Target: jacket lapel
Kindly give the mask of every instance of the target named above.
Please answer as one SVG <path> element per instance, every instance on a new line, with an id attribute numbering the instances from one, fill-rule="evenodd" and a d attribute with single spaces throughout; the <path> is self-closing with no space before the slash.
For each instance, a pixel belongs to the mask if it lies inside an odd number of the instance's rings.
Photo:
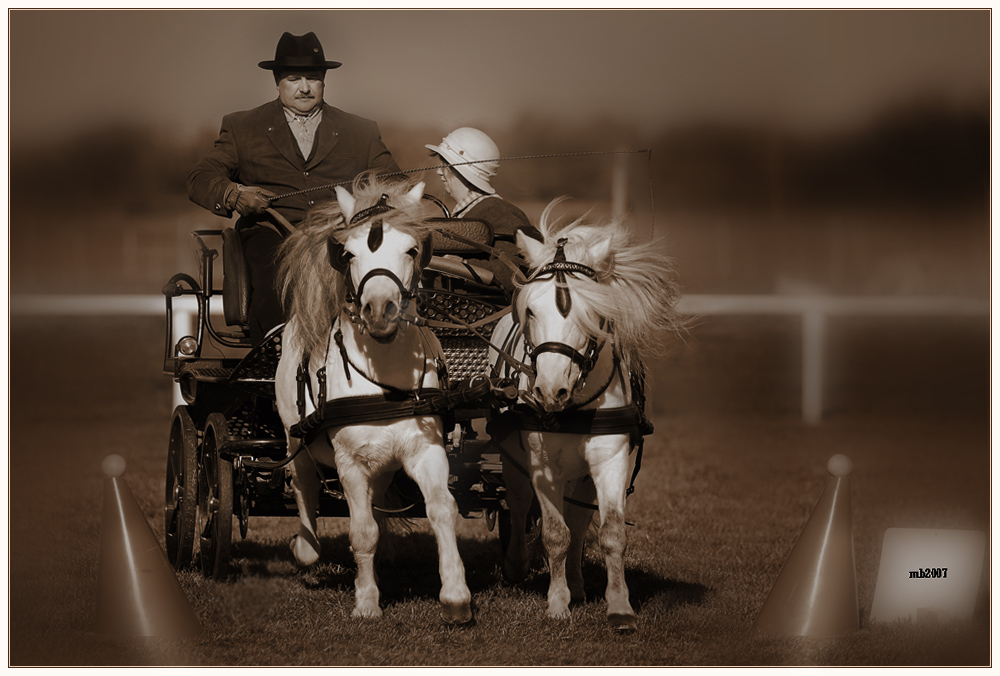
<path id="1" fill-rule="evenodd" d="M 280 100 L 276 100 L 268 117 L 267 125 L 269 138 L 274 145 L 290 163 L 299 168 L 303 167 L 304 161 L 286 120 Z"/>
<path id="2" fill-rule="evenodd" d="M 318 165 L 332 150 L 339 140 L 336 118 L 336 109 L 324 102 L 322 118 L 317 129 L 311 156 L 306 163 L 306 170 Z"/>

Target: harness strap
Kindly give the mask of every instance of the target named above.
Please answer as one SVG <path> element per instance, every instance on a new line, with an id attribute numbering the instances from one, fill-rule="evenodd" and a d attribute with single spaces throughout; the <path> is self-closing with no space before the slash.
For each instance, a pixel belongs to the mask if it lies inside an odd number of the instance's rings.
<path id="1" fill-rule="evenodd" d="M 294 425 L 289 431 L 292 436 L 304 438 L 310 441 L 322 430 L 332 426 L 394 419 L 430 413 L 430 400 L 418 400 L 414 398 L 392 400 L 383 395 L 370 395 L 340 398 L 328 401 Z"/>
<path id="2" fill-rule="evenodd" d="M 588 435 L 593 434 L 629 434 L 643 431 L 643 417 L 634 405 L 602 409 L 580 409 L 542 415 L 535 409 L 525 404 L 517 404 L 496 418 L 509 417 L 508 424 L 512 424 L 512 428 L 526 431 L 553 432 Z"/>
<path id="3" fill-rule="evenodd" d="M 512 324 L 500 348 L 493 346 L 497 353 L 499 358 L 493 365 L 491 369 L 491 375 L 496 378 L 501 378 L 501 361 L 503 361 L 506 367 L 503 374 L 504 378 L 511 378 L 514 371 L 530 377 L 534 375 L 534 370 L 526 364 L 517 360 L 512 353 L 515 344 L 522 334 L 522 326 L 515 320 Z"/>
<path id="4" fill-rule="evenodd" d="M 425 388 L 416 393 L 409 393 L 405 396 L 378 394 L 338 398 L 328 401 L 294 425 L 289 432 L 291 436 L 304 439 L 308 444 L 322 432 L 331 427 L 397 419 L 425 415 L 438 415 L 470 403 L 481 401 L 491 393 L 491 382 L 485 378 L 474 378 L 448 390 L 436 388 Z"/>
<path id="5" fill-rule="evenodd" d="M 466 322 L 444 308 L 431 301 L 424 299 L 420 303 L 449 317 L 453 322 L 420 318 L 409 320 L 416 324 L 433 328 L 458 328 L 472 331 L 477 337 L 489 344 L 489 340 L 474 330 L 488 325 L 500 319 L 511 311 L 510 306 L 473 322 Z"/>
<path id="6" fill-rule="evenodd" d="M 599 352 L 599 349 L 595 351 L 588 349 L 588 355 L 583 355 L 575 349 L 563 343 L 550 341 L 541 344 L 534 348 L 529 357 L 532 363 L 536 361 L 538 356 L 543 353 L 548 352 L 559 354 L 568 358 L 573 362 L 577 364 L 584 373 L 589 372 L 593 367 L 597 355 L 593 352 Z"/>
<path id="7" fill-rule="evenodd" d="M 511 311 L 509 308 L 474 323 L 469 323 L 456 316 L 447 309 L 441 307 L 429 300 L 423 300 L 424 305 L 445 315 L 456 322 L 457 327 L 466 329 L 497 352 L 500 358 L 506 362 L 509 368 L 530 377 L 534 375 L 533 369 L 528 365 L 519 361 L 506 351 L 506 344 L 502 347 L 498 347 L 492 344 L 491 340 L 478 331 L 477 327 L 501 317 Z M 432 325 L 431 320 L 423 320 L 423 324 Z M 435 323 L 439 325 L 447 326 L 447 323 Z M 496 376 L 496 366 L 493 372 Z"/>

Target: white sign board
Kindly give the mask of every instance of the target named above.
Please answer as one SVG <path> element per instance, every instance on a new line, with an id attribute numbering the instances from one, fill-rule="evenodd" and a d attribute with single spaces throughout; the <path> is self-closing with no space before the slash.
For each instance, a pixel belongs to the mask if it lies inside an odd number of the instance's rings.
<path id="1" fill-rule="evenodd" d="M 971 618 L 974 610 L 984 561 L 986 535 L 983 531 L 889 528 L 885 533 L 874 598 L 869 620 L 891 622 L 898 619 L 942 621 L 952 619 Z"/>

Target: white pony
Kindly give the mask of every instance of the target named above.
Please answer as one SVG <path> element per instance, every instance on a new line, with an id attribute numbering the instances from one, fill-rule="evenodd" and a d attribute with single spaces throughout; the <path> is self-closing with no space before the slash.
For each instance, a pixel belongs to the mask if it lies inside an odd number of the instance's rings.
<path id="1" fill-rule="evenodd" d="M 530 568 L 525 534 L 533 487 L 541 508 L 541 535 L 549 566 L 548 616 L 568 620 L 570 601 L 583 599 L 582 553 L 596 498 L 600 519 L 598 538 L 607 568 L 607 614 L 612 628 L 624 632 L 635 630 L 636 622 L 624 577 L 625 527 L 625 500 L 642 434 L 649 431 L 643 409 L 641 354 L 653 349 L 666 334 L 683 326 L 673 308 L 679 294 L 670 260 L 655 252 L 652 245 L 632 245 L 626 225 L 620 221 L 594 225 L 578 220 L 562 227 L 549 222 L 555 201 L 544 212 L 539 226 L 543 242 L 518 232 L 518 246 L 532 272 L 515 296 L 513 313 L 500 321 L 493 335 L 493 345 L 501 345 L 507 365 L 514 359 L 531 365 L 517 374 L 520 403 L 490 423 L 495 439 L 501 443 L 511 527 L 503 565 L 504 577 L 515 582 L 525 578 Z M 505 366 L 496 350 L 491 358 L 499 372 Z"/>
<path id="2" fill-rule="evenodd" d="M 289 312 L 275 384 L 278 411 L 287 432 L 306 421 L 325 420 L 313 427 L 314 435 L 288 434 L 295 494 L 302 525 L 290 546 L 299 565 L 312 565 L 321 554 L 316 524 L 322 468 L 334 468 L 350 511 L 350 543 L 357 564 L 354 617 L 381 617 L 374 563 L 379 530 L 372 506 L 382 498 L 396 471 L 402 468 L 419 486 L 438 545 L 442 615 L 447 622 L 465 623 L 471 619 L 471 598 L 456 541 L 457 504 L 448 489 L 449 468 L 439 415 L 406 413 L 405 408 L 444 383 L 443 351 L 432 331 L 416 325 L 413 298 L 421 272 L 430 258 L 430 226 L 423 217 L 422 185 L 383 183 L 371 176 L 355 181 L 353 195 L 338 186 L 336 203 L 314 212 L 284 243 L 279 268 L 283 297 Z M 363 422 L 335 418 L 348 404 L 362 415 Z M 389 409 L 394 417 L 379 419 Z"/>

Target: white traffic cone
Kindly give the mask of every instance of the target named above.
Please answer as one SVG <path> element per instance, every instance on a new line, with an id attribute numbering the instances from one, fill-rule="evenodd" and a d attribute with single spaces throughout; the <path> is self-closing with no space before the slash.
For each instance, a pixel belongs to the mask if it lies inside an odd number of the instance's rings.
<path id="1" fill-rule="evenodd" d="M 119 455 L 109 455 L 103 460 L 102 467 L 105 474 L 104 499 L 99 570 L 96 631 L 102 634 L 121 636 L 189 637 L 200 633 L 201 625 L 186 597 L 167 558 L 122 475 L 126 466 L 125 460 Z"/>
<path id="2" fill-rule="evenodd" d="M 830 458 L 827 467 L 832 476 L 783 567 L 752 628 L 753 635 L 786 636 L 839 636 L 848 634 L 860 628 L 853 541 L 849 475 L 853 465 L 847 456 L 837 455 Z"/>

